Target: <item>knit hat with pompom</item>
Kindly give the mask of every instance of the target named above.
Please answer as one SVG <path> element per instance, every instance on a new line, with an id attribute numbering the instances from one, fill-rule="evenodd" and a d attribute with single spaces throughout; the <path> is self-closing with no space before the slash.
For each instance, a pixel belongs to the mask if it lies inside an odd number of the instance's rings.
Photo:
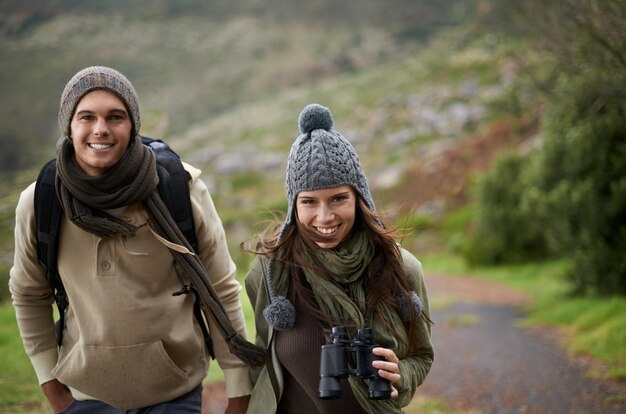
<path id="1" fill-rule="evenodd" d="M 352 186 L 371 211 L 375 212 L 375 205 L 364 173 L 357 155 L 351 144 L 338 132 L 333 129 L 333 118 L 329 109 L 319 104 L 310 104 L 303 109 L 298 120 L 300 134 L 292 145 L 288 158 L 286 177 L 286 192 L 288 204 L 287 215 L 277 238 L 281 240 L 289 226 L 295 224 L 295 201 L 298 194 L 303 191 L 311 191 L 348 185 Z M 295 321 L 295 311 L 291 303 L 283 296 L 275 296 L 272 281 L 272 271 L 273 257 L 271 257 L 267 277 L 267 281 L 271 302 L 263 313 L 269 324 L 275 329 L 282 330 L 291 328 Z"/>
<path id="2" fill-rule="evenodd" d="M 288 209 L 286 221 L 287 225 L 293 224 L 295 200 L 299 192 L 349 185 L 353 187 L 371 210 L 375 212 L 375 205 L 369 190 L 368 183 L 354 148 L 340 133 L 332 129 L 333 125 L 333 118 L 329 109 L 319 104 L 310 104 L 304 108 L 299 117 L 299 130 L 301 134 L 292 145 L 288 159 L 286 177 L 286 191 L 288 202 Z"/>

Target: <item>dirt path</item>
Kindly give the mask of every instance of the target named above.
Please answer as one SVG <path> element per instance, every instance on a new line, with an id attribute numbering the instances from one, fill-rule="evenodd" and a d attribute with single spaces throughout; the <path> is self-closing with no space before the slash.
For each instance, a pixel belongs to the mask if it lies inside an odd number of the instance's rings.
<path id="1" fill-rule="evenodd" d="M 433 318 L 436 324 L 433 330 L 433 339 L 436 351 L 435 364 L 425 383 L 417 392 L 442 399 L 460 410 L 479 413 L 586 413 L 626 413 L 626 405 L 613 402 L 617 397 L 626 395 L 626 385 L 589 378 L 587 372 L 591 367 L 588 361 L 568 357 L 558 343 L 560 335 L 552 330 L 523 328 L 518 324 L 524 315 L 520 308 L 529 299 L 523 295 L 494 283 L 473 279 L 461 279 L 435 274 L 428 279 L 429 295 L 434 305 Z"/>
<path id="2" fill-rule="evenodd" d="M 488 281 L 431 274 L 427 281 L 433 317 L 436 324 L 433 330 L 433 340 L 436 351 L 435 364 L 425 383 L 418 390 L 418 394 L 440 398 L 461 412 L 488 414 L 562 414 L 603 414 L 626 413 L 626 404 L 614 402 L 618 397 L 626 395 L 626 384 L 596 380 L 586 375 L 591 366 L 588 360 L 568 357 L 557 341 L 562 337 L 553 330 L 523 328 L 519 323 L 524 315 L 521 309 L 529 300 L 526 295 Z M 206 384 L 204 414 L 220 414 L 224 412 L 225 402 L 222 384 Z"/>

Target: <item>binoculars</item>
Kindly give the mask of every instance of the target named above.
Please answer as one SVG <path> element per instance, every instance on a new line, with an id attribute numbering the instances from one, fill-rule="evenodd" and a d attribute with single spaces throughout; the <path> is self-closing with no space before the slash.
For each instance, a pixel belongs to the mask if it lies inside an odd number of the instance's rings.
<path id="1" fill-rule="evenodd" d="M 320 374 L 319 389 L 318 395 L 320 399 L 336 399 L 342 396 L 342 385 L 340 380 L 349 376 L 354 376 L 369 380 L 368 393 L 368 398 L 374 400 L 389 399 L 391 395 L 391 386 L 389 381 L 378 376 L 377 369 L 372 366 L 372 361 L 385 359 L 373 354 L 372 349 L 378 345 L 372 344 L 372 332 L 370 328 L 359 328 L 354 339 L 349 341 L 347 327 L 337 326 L 331 329 L 331 343 L 321 346 Z M 350 368 L 350 360 L 357 362 L 354 369 Z"/>

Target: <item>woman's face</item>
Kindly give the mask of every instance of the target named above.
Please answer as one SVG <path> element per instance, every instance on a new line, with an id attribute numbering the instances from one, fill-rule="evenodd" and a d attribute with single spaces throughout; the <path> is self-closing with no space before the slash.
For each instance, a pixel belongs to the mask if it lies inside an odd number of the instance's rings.
<path id="1" fill-rule="evenodd" d="M 355 191 L 350 185 L 343 185 L 339 187 L 300 192 L 296 199 L 296 207 L 297 219 L 302 226 L 316 236 L 316 243 L 322 248 L 328 249 L 336 247 L 346 238 L 354 226 L 356 213 L 357 196 Z"/>

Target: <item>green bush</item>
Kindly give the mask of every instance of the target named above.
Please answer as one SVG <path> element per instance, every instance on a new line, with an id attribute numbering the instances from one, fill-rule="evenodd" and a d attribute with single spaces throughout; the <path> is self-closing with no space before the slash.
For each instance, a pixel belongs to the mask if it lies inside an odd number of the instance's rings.
<path id="1" fill-rule="evenodd" d="M 562 75 L 547 105 L 544 115 L 544 143 L 539 151 L 526 156 L 510 154 L 504 156 L 495 163 L 493 170 L 478 181 L 476 192 L 476 209 L 471 236 L 464 246 L 463 255 L 470 264 L 492 264 L 540 258 L 554 253 L 570 257 L 575 261 L 569 276 L 574 292 L 606 295 L 626 293 L 626 136 L 626 78 L 618 73 L 588 71 L 583 75 Z"/>
<path id="2" fill-rule="evenodd" d="M 543 231 L 537 219 L 534 208 L 526 202 L 525 197 L 528 184 L 529 168 L 533 159 L 509 152 L 497 160 L 491 172 L 478 180 L 474 191 L 476 204 L 473 223 L 470 235 L 466 240 L 462 249 L 463 256 L 470 265 L 508 263 L 543 258 L 550 254 Z"/>
<path id="3" fill-rule="evenodd" d="M 534 204 L 538 206 L 549 241 L 561 251 L 573 256 L 575 265 L 570 277 L 576 291 L 601 294 L 626 293 L 626 165 L 626 75 L 607 71 L 598 72 L 579 76 L 562 76 L 545 115 L 545 142 L 540 156 L 538 173 L 534 184 L 536 189 Z"/>

